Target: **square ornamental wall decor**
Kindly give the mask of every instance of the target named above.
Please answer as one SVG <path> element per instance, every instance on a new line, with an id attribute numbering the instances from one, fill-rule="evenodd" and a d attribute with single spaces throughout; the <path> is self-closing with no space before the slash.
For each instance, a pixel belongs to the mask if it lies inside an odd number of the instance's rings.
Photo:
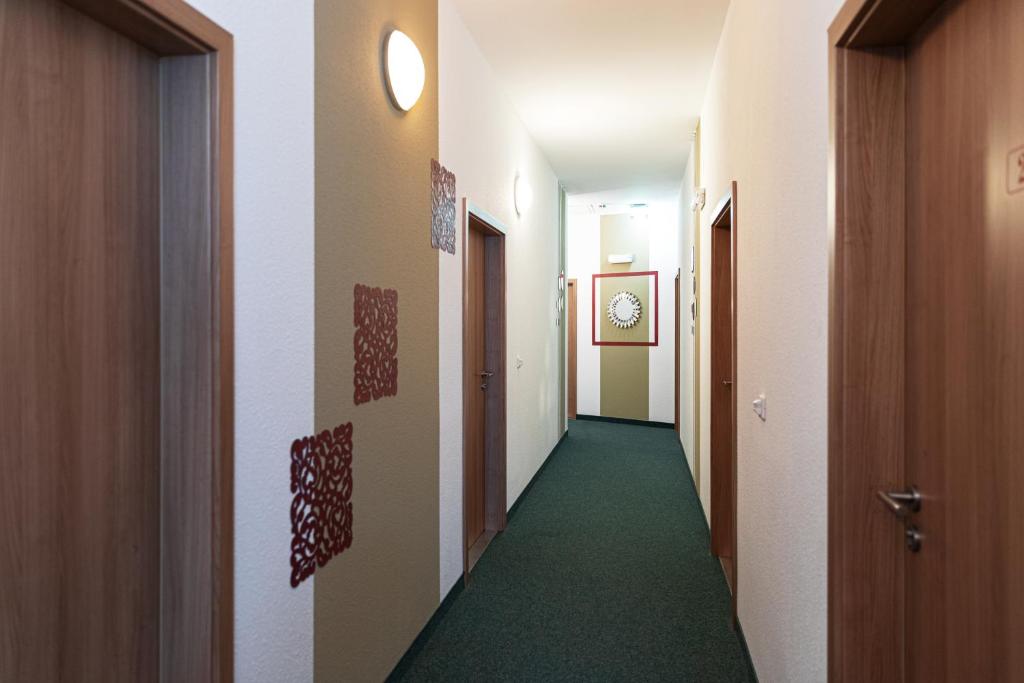
<path id="1" fill-rule="evenodd" d="M 433 248 L 441 250 L 453 255 L 456 253 L 456 220 L 457 216 L 456 199 L 456 176 L 445 168 L 436 160 L 431 160 L 432 200 L 431 244 Z"/>
<path id="2" fill-rule="evenodd" d="M 317 435 L 296 440 L 291 447 L 291 490 L 293 497 L 291 508 L 291 584 L 294 588 L 352 545 L 353 538 L 352 473 L 353 445 L 353 427 L 350 422 L 330 430 L 326 430 Z"/>
<path id="3" fill-rule="evenodd" d="M 655 270 L 643 272 L 603 273 L 593 275 L 592 345 L 597 346 L 658 346 L 659 307 L 658 274 Z"/>
<path id="4" fill-rule="evenodd" d="M 354 290 L 354 403 L 358 405 L 385 397 L 398 396 L 398 294 L 396 290 L 376 288 L 356 284 Z"/>

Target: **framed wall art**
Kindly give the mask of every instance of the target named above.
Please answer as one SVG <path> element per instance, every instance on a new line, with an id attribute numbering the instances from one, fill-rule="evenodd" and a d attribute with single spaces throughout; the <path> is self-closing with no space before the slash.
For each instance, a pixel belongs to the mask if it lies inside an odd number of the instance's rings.
<path id="1" fill-rule="evenodd" d="M 644 272 L 604 273 L 593 275 L 592 345 L 597 346 L 658 346 L 659 299 L 657 271 Z"/>

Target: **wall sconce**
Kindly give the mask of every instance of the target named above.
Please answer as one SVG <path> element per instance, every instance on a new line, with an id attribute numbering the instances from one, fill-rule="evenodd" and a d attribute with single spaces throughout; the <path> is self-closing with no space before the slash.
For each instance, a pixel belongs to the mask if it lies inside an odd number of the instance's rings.
<path id="1" fill-rule="evenodd" d="M 517 216 L 521 216 L 531 208 L 533 203 L 533 193 L 532 188 L 527 180 L 524 176 L 521 175 L 516 177 L 514 188 L 514 199 Z"/>
<path id="2" fill-rule="evenodd" d="M 394 104 L 403 111 L 410 111 L 419 99 L 425 86 L 425 66 L 421 54 L 413 41 L 405 33 L 394 29 L 387 37 L 385 47 L 385 74 L 390 96 Z"/>

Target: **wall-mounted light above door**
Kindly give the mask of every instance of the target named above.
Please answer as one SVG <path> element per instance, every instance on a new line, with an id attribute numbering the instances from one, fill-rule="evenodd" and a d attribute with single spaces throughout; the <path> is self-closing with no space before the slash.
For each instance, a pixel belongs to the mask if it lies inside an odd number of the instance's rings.
<path id="1" fill-rule="evenodd" d="M 425 65 L 421 54 L 413 41 L 405 34 L 398 30 L 393 30 L 386 39 L 384 54 L 384 64 L 386 80 L 391 98 L 396 107 L 403 111 L 410 111 L 419 99 L 425 86 Z"/>
<path id="2" fill-rule="evenodd" d="M 533 201 L 533 190 L 527 179 L 524 176 L 520 175 L 515 178 L 514 193 L 514 200 L 516 212 L 520 217 L 532 207 Z"/>

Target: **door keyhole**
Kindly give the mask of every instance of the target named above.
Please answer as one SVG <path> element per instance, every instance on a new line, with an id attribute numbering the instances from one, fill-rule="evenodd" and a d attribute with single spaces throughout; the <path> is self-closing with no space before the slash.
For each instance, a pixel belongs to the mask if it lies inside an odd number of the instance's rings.
<path id="1" fill-rule="evenodd" d="M 919 552 L 921 550 L 922 540 L 922 535 L 916 526 L 911 525 L 906 528 L 905 533 L 906 545 L 909 551 L 915 553 Z"/>

